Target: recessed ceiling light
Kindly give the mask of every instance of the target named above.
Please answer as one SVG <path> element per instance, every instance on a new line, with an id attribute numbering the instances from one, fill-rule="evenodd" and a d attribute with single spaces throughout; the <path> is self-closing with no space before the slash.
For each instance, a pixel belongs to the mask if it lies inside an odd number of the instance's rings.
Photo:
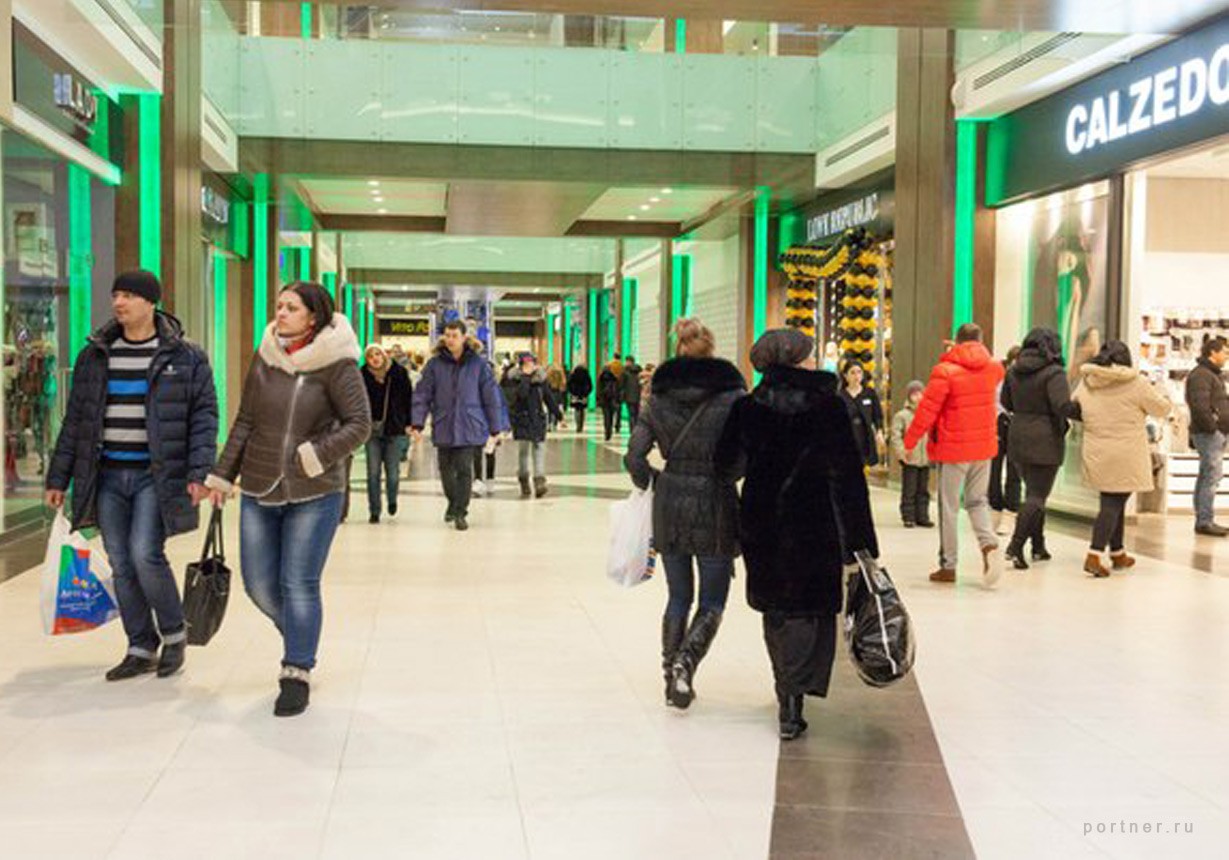
<path id="1" fill-rule="evenodd" d="M 372 179 L 374 180 L 369 180 L 368 184 L 373 187 L 378 187 L 380 184 L 379 180 L 376 180 Z"/>
<path id="2" fill-rule="evenodd" d="M 657 203 L 661 202 L 661 198 L 655 196 L 650 198 L 650 203 Z"/>
<path id="3" fill-rule="evenodd" d="M 388 210 L 385 208 L 381 208 L 377 210 L 378 214 L 383 215 L 388 214 Z"/>
<path id="4" fill-rule="evenodd" d="M 626 220 L 633 221 L 637 220 L 637 216 L 635 215 L 628 215 Z"/>
<path id="5" fill-rule="evenodd" d="M 648 211 L 651 207 L 647 204 L 643 204 L 638 208 L 642 211 Z"/>
<path id="6" fill-rule="evenodd" d="M 661 194 L 665 195 L 669 195 L 673 193 L 673 189 L 668 187 L 661 189 Z"/>

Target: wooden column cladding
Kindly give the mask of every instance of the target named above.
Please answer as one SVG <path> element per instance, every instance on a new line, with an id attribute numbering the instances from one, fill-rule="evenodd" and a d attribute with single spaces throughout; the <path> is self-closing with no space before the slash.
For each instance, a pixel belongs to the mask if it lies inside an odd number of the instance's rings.
<path id="1" fill-rule="evenodd" d="M 997 227 L 997 218 L 995 210 L 987 208 L 985 203 L 987 129 L 983 123 L 978 125 L 978 173 L 976 183 L 977 205 L 974 228 L 974 319 L 983 329 L 985 342 L 989 348 L 995 343 L 995 294 Z"/>
<path id="2" fill-rule="evenodd" d="M 954 33 L 944 30 L 900 29 L 898 39 L 896 208 L 896 239 L 892 358 L 893 388 L 899 401 L 909 380 L 926 378 L 951 333 L 953 296 L 955 183 L 955 126 L 950 94 L 954 81 Z"/>
<path id="3" fill-rule="evenodd" d="M 180 292 L 186 296 L 188 290 L 203 289 L 204 269 L 201 214 L 202 60 L 201 0 L 167 0 L 165 5 L 164 56 L 164 89 L 162 107 L 162 257 L 164 300 L 167 307 L 174 311 Z"/>

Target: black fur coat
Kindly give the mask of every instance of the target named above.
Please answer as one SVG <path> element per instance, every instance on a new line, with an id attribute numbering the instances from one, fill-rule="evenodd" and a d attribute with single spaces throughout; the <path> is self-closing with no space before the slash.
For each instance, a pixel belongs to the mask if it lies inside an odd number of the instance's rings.
<path id="1" fill-rule="evenodd" d="M 734 405 L 718 453 L 719 468 L 745 476 L 740 509 L 741 543 L 747 571 L 748 602 L 757 611 L 808 614 L 834 614 L 842 611 L 842 563 L 859 549 L 879 554 L 861 455 L 846 407 L 837 392 L 837 378 L 832 373 L 772 366 L 754 391 Z"/>
<path id="2" fill-rule="evenodd" d="M 738 556 L 738 502 L 734 476 L 716 469 L 714 456 L 732 405 L 747 389 L 739 369 L 723 359 L 679 357 L 662 364 L 653 375 L 651 395 L 633 431 L 625 463 L 636 485 L 643 489 L 654 483 L 654 545 L 661 554 L 731 557 Z M 656 444 L 667 462 L 665 470 L 658 474 L 649 464 L 647 456 Z M 706 400 L 709 404 L 678 445 L 673 444 L 697 409 Z"/>

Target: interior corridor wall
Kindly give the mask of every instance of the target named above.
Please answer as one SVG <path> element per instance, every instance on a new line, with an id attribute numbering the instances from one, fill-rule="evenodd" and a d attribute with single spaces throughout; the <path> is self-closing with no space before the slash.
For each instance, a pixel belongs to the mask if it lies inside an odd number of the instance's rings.
<path id="1" fill-rule="evenodd" d="M 718 355 L 737 363 L 737 324 L 739 276 L 739 238 L 737 234 L 723 240 L 707 240 L 679 243 L 678 254 L 690 254 L 692 258 L 692 313 L 712 330 L 716 339 Z"/>
<path id="2" fill-rule="evenodd" d="M 648 363 L 659 364 L 663 359 L 657 334 L 662 318 L 662 314 L 669 311 L 660 307 L 659 298 L 659 289 L 661 274 L 660 252 L 653 252 L 648 255 L 632 259 L 623 272 L 625 277 L 637 279 L 639 285 L 637 310 L 632 321 L 634 334 L 631 340 L 634 346 L 633 354 L 641 365 Z"/>

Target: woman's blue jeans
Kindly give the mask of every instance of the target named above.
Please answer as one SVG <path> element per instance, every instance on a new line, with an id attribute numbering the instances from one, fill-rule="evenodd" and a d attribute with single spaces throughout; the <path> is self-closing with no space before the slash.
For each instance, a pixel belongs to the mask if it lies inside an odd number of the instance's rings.
<path id="1" fill-rule="evenodd" d="M 254 498 L 243 496 L 241 510 L 241 567 L 245 589 L 256 605 L 277 627 L 284 639 L 283 664 L 310 670 L 315 667 L 323 616 L 320 583 L 329 550 L 341 516 L 343 494 L 335 493 L 310 501 L 274 506 L 262 506 Z"/>
<path id="2" fill-rule="evenodd" d="M 409 442 L 408 437 L 401 435 L 373 438 L 366 443 L 367 477 L 367 488 L 370 516 L 379 516 L 381 512 L 381 472 L 383 470 L 388 510 L 391 515 L 397 511 L 401 461 L 406 452 Z"/>
<path id="3" fill-rule="evenodd" d="M 726 604 L 734 569 L 733 558 L 701 556 L 695 557 L 699 570 L 699 611 L 723 612 Z M 687 618 L 695 598 L 695 578 L 693 574 L 693 556 L 682 554 L 663 554 L 661 558 L 666 574 L 669 597 L 665 615 L 671 618 Z"/>

